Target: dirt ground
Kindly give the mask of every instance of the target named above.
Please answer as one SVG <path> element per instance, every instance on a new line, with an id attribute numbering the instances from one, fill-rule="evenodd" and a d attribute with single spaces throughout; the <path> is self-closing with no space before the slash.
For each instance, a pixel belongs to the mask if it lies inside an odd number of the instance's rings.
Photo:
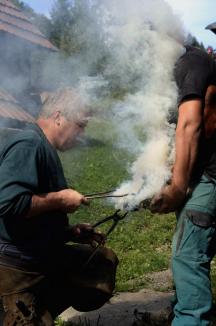
<path id="1" fill-rule="evenodd" d="M 140 290 L 140 291 L 132 293 L 131 292 L 117 293 L 108 303 L 98 310 L 86 313 L 82 313 L 78 312 L 72 308 L 67 309 L 60 317 L 66 321 L 73 321 L 74 323 L 87 322 L 92 326 L 124 326 L 163 325 L 163 326 L 170 325 L 171 309 L 171 300 L 174 294 L 171 290 L 172 284 L 171 272 L 168 270 L 162 272 L 150 274 L 144 277 L 149 281 L 149 288 Z M 165 292 L 157 291 L 162 288 Z"/>
<path id="2" fill-rule="evenodd" d="M 173 294 L 171 293 L 159 292 L 145 289 L 135 293 L 123 293 L 115 295 L 110 302 L 98 310 L 86 313 L 80 313 L 71 308 L 67 309 L 60 317 L 66 321 L 72 321 L 77 324 L 80 320 L 84 322 L 85 320 L 89 321 L 91 326 L 115 326 L 162 325 L 169 325 L 169 319 L 171 311 L 170 304 L 170 300 Z"/>
<path id="3" fill-rule="evenodd" d="M 170 270 L 162 271 L 163 272 L 153 273 L 145 276 L 144 279 L 148 281 L 148 289 L 143 289 L 137 292 L 132 292 L 116 293 L 110 301 L 100 309 L 86 313 L 82 313 L 78 312 L 72 308 L 68 309 L 60 315 L 61 319 L 67 321 L 72 321 L 83 325 L 87 325 L 96 326 L 139 326 L 152 325 L 157 326 L 161 325 L 166 326 L 170 325 L 170 321 L 171 307 L 170 303 L 173 296 L 172 285 L 172 278 Z M 0 304 L 0 326 L 2 325 L 2 318 L 3 314 L 2 307 Z M 84 323 L 80 323 L 81 320 Z"/>

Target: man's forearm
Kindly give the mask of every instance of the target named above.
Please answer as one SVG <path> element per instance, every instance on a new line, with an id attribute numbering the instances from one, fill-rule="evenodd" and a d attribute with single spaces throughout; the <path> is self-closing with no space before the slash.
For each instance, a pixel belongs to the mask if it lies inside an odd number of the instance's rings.
<path id="1" fill-rule="evenodd" d="M 190 181 L 192 172 L 197 156 L 199 144 L 199 137 L 200 133 L 199 131 L 195 131 L 192 133 L 186 130 L 181 131 L 181 135 L 177 135 L 176 146 L 176 159 L 175 164 L 173 170 L 173 175 L 172 182 L 183 191 L 186 191 Z"/>
<path id="2" fill-rule="evenodd" d="M 163 188 L 152 200 L 150 208 L 152 212 L 167 213 L 177 210 L 184 203 L 194 167 L 197 157 L 202 129 L 202 104 L 201 100 L 197 99 L 182 103 L 179 108 L 179 115 L 176 133 L 176 157 L 173 169 L 173 173 L 171 183 Z"/>
<path id="3" fill-rule="evenodd" d="M 50 211 L 60 211 L 65 213 L 69 213 L 73 212 L 82 204 L 87 204 L 87 200 L 86 199 L 83 195 L 76 191 L 72 189 L 64 189 L 57 192 L 51 192 L 46 194 L 34 195 L 32 197 L 31 204 L 30 208 L 25 216 L 26 218 L 30 218 Z"/>
<path id="4" fill-rule="evenodd" d="M 185 193 L 190 181 L 192 172 L 196 161 L 199 147 L 199 142 L 201 133 L 202 121 L 201 115 L 199 112 L 199 104 L 196 109 L 196 101 L 193 110 L 193 104 L 189 102 L 190 107 L 183 108 L 182 113 L 181 111 L 180 116 L 176 131 L 176 158 L 173 170 L 173 174 L 172 183 L 177 187 Z M 190 109 L 193 114 L 191 119 Z"/>
<path id="5" fill-rule="evenodd" d="M 38 195 L 33 195 L 32 197 L 31 204 L 30 208 L 25 217 L 28 218 L 30 218 L 41 214 L 50 211 L 60 211 L 62 210 L 61 203 L 61 198 L 59 194 L 59 192 L 52 192 L 50 193 Z"/>

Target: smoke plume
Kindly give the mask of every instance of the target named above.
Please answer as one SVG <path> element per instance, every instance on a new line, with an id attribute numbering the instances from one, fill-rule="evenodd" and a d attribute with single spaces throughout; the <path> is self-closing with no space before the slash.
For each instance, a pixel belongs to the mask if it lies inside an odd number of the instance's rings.
<path id="1" fill-rule="evenodd" d="M 103 29 L 106 36 L 106 44 L 110 50 L 109 53 L 110 57 L 104 75 L 105 80 L 113 81 L 114 86 L 125 91 L 124 99 L 113 106 L 114 120 L 119 133 L 119 146 L 126 148 L 134 155 L 135 159 L 129 170 L 131 179 L 123 183 L 116 192 L 116 194 L 123 194 L 127 193 L 132 195 L 115 201 L 116 208 L 122 208 L 126 204 L 129 209 L 137 205 L 140 201 L 153 196 L 165 183 L 169 179 L 174 153 L 173 139 L 174 133 L 174 126 L 168 124 L 169 117 L 172 110 L 176 109 L 177 97 L 177 90 L 173 75 L 174 64 L 183 51 L 182 42 L 183 44 L 184 33 L 181 22 L 173 13 L 168 4 L 161 0 L 136 0 L 132 2 L 128 0 L 122 1 L 106 1 L 101 9 L 103 20 Z"/>
<path id="2" fill-rule="evenodd" d="M 102 102 L 105 97 L 112 97 L 117 91 L 121 100 L 112 101 L 112 114 L 113 124 L 118 132 L 118 140 L 116 145 L 129 151 L 134 156 L 134 161 L 129 168 L 131 179 L 119 186 L 116 194 L 127 193 L 131 195 L 113 202 L 118 209 L 126 206 L 130 209 L 137 205 L 140 201 L 153 196 L 165 183 L 169 179 L 172 161 L 174 156 L 173 136 L 175 127 L 167 123 L 172 110 L 176 109 L 177 95 L 177 89 L 173 75 L 174 64 L 183 51 L 184 31 L 179 17 L 175 16 L 167 3 L 162 0 L 100 0 L 95 8 L 92 17 L 92 22 L 86 35 L 86 41 L 88 45 L 84 52 L 75 57 L 69 59 L 65 62 L 61 82 L 63 84 L 79 84 L 81 89 L 88 93 L 91 100 Z M 101 73 L 95 74 L 95 68 L 98 62 L 102 62 Z M 50 66 L 53 81 L 53 66 L 60 67 L 57 63 L 46 66 L 46 76 Z M 87 28 L 84 19 L 82 30 Z M 58 70 L 56 74 L 58 81 L 60 75 Z M 55 55 L 55 60 L 59 60 Z"/>

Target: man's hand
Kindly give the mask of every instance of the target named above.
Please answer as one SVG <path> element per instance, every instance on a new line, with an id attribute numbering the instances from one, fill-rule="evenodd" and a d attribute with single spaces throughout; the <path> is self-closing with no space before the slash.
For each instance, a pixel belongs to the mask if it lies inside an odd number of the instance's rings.
<path id="1" fill-rule="evenodd" d="M 86 244 L 90 244 L 94 247 L 95 243 L 100 244 L 104 244 L 106 239 L 105 240 L 105 235 L 99 231 L 96 231 L 90 224 L 86 223 L 80 223 L 82 224 L 77 224 L 69 227 L 68 237 L 67 237 L 70 242 L 70 240 L 79 243 Z"/>
<path id="2" fill-rule="evenodd" d="M 88 205 L 88 201 L 83 195 L 76 191 L 71 189 L 66 189 L 56 192 L 52 192 L 44 194 L 34 195 L 32 197 L 31 207 L 25 216 L 26 218 L 30 218 L 41 214 L 47 212 L 56 211 L 60 211 L 66 213 L 71 213 L 78 209 L 81 204 L 83 204 Z"/>
<path id="3" fill-rule="evenodd" d="M 176 210 L 181 206 L 184 201 L 186 197 L 186 193 L 178 188 L 174 185 L 171 184 L 164 187 L 159 193 L 154 196 L 150 204 L 150 209 L 152 213 L 167 213 L 172 212 Z"/>
<path id="4" fill-rule="evenodd" d="M 87 205 L 88 203 L 88 201 L 83 195 L 76 191 L 71 189 L 65 189 L 58 192 L 58 196 L 60 201 L 60 207 L 63 212 L 67 213 L 71 213 L 78 209 L 81 204 L 83 204 Z"/>

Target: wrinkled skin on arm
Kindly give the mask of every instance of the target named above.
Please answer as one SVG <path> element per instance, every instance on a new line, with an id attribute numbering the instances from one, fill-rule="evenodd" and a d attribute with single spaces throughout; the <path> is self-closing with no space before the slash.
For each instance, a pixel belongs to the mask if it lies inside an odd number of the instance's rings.
<path id="1" fill-rule="evenodd" d="M 179 108 L 179 114 L 177 126 L 175 143 L 176 147 L 176 154 L 172 177 L 170 184 L 165 186 L 152 200 L 150 207 L 151 211 L 155 213 L 166 213 L 174 211 L 179 208 L 185 199 L 191 176 L 198 152 L 199 144 L 202 128 L 203 119 L 202 114 L 202 104 L 201 100 L 197 99 L 196 100 L 184 101 Z"/>

